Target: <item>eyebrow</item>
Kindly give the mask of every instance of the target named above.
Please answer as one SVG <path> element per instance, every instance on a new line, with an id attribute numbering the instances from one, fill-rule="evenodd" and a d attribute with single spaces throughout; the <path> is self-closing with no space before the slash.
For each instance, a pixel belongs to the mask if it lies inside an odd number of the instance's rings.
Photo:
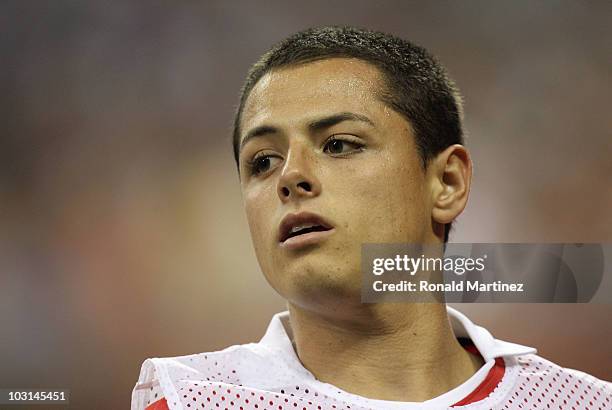
<path id="1" fill-rule="evenodd" d="M 363 115 L 349 112 L 342 112 L 311 121 L 308 125 L 309 132 L 317 132 L 331 127 L 345 121 L 353 121 L 366 123 L 374 127 L 374 123 L 367 117 Z M 240 145 L 240 152 L 244 146 L 250 139 L 276 133 L 280 131 L 277 127 L 267 125 L 263 125 L 254 128 L 247 133 Z"/>

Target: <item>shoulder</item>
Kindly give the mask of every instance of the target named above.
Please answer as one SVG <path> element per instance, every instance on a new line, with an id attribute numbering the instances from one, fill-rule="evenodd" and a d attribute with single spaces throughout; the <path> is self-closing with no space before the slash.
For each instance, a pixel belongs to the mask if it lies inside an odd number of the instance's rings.
<path id="1" fill-rule="evenodd" d="M 592 385 L 597 385 L 609 390 L 611 389 L 612 383 L 600 379 L 581 371 L 563 367 L 536 354 L 529 354 L 517 357 L 517 363 L 520 368 L 520 373 L 523 378 L 535 378 L 541 381 L 547 380 L 551 383 L 559 382 L 560 387 L 564 388 L 571 387 L 571 381 L 580 384 L 586 383 Z"/>
<path id="2" fill-rule="evenodd" d="M 142 364 L 139 377 L 132 393 L 132 410 L 144 408 L 162 397 L 170 403 L 179 403 L 182 392 L 204 385 L 221 385 L 230 386 L 255 385 L 263 389 L 269 388 L 268 384 L 277 382 L 272 374 L 284 374 L 283 370 L 288 366 L 282 354 L 273 347 L 260 343 L 248 343 L 250 344 L 234 345 L 222 350 L 174 357 L 148 358 Z M 262 372 L 271 376 L 262 379 Z"/>
<path id="3" fill-rule="evenodd" d="M 197 390 L 201 395 L 203 389 L 218 390 L 222 385 L 227 393 L 229 386 L 249 386 L 256 389 L 267 390 L 273 389 L 282 380 L 293 380 L 302 376 L 302 372 L 296 370 L 296 357 L 282 321 L 288 318 L 288 312 L 282 312 L 273 316 L 265 335 L 259 342 L 231 346 L 222 350 L 181 356 L 146 359 L 142 365 L 139 377 L 132 394 L 132 410 L 142 409 L 163 397 L 167 401 L 170 408 L 179 408 L 178 402 Z"/>
<path id="4" fill-rule="evenodd" d="M 142 363 L 138 380 L 132 392 L 132 409 L 143 409 L 163 396 L 168 401 L 174 400 L 178 402 L 178 393 L 183 388 L 178 386 L 190 380 L 197 381 L 219 381 L 233 383 L 238 372 L 236 367 L 241 367 L 243 362 L 250 363 L 258 357 L 266 356 L 259 345 L 254 343 L 239 345 L 234 345 L 219 351 L 208 352 L 172 357 L 162 357 L 148 358 Z"/>
<path id="5" fill-rule="evenodd" d="M 527 407 L 532 406 L 536 408 L 570 408 L 582 409 L 586 408 L 601 409 L 612 408 L 612 384 L 580 371 L 562 367 L 536 354 L 528 354 L 513 358 L 507 362 L 508 375 L 512 382 L 508 384 L 505 392 L 500 392 L 505 398 L 506 404 L 519 403 Z"/>

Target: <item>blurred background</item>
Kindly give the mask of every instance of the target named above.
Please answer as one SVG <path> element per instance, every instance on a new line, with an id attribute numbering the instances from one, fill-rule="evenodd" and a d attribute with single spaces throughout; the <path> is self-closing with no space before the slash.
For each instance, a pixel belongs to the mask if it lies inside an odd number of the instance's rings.
<path id="1" fill-rule="evenodd" d="M 231 151 L 230 130 L 239 89 L 249 67 L 269 46 L 301 28 L 327 24 L 349 24 L 390 32 L 427 47 L 445 64 L 465 96 L 466 125 L 475 167 L 473 190 L 468 209 L 455 225 L 454 242 L 610 242 L 612 238 L 610 55 L 611 2 L 489 2 L 440 2 L 370 1 L 151 2 L 5 1 L 0 3 L 0 278 L 0 387 L 66 387 L 72 390 L 72 408 L 126 408 L 144 358 L 203 352 L 260 339 L 272 314 L 285 308 L 282 300 L 268 287 L 254 259 Z M 611 305 L 541 305 L 465 305 L 458 307 L 499 338 L 537 347 L 541 355 L 566 367 L 576 368 L 612 380 Z"/>

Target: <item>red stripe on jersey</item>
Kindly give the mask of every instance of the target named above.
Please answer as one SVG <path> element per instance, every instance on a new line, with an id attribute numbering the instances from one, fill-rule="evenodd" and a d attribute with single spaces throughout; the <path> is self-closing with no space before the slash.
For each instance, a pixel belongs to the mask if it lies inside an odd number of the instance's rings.
<path id="1" fill-rule="evenodd" d="M 482 400 L 489 396 L 497 386 L 503 377 L 505 372 L 505 363 L 503 358 L 496 358 L 494 365 L 488 373 L 485 379 L 475 390 L 463 399 L 450 407 L 462 406 Z M 472 350 L 466 347 L 470 351 Z"/>
<path id="2" fill-rule="evenodd" d="M 166 399 L 162 398 L 163 399 L 158 400 L 151 404 L 146 407 L 145 410 L 169 410 Z"/>

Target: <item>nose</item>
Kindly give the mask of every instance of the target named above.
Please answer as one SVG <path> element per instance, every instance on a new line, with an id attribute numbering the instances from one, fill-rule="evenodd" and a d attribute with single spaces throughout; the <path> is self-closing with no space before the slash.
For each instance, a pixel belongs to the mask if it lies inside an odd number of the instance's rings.
<path id="1" fill-rule="evenodd" d="M 289 151 L 278 182 L 277 190 L 280 200 L 284 203 L 289 201 L 310 198 L 318 196 L 321 191 L 321 184 L 315 173 L 316 164 L 313 163 L 313 159 L 307 151 L 307 147 L 298 147 Z"/>

